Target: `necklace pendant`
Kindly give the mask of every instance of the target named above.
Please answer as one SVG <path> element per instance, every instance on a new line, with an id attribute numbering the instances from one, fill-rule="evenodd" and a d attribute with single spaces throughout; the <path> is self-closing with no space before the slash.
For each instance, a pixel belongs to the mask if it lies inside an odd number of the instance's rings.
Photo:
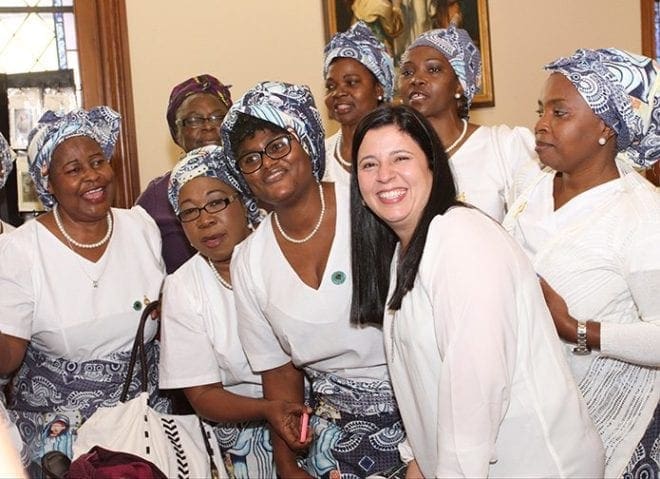
<path id="1" fill-rule="evenodd" d="M 97 288 L 98 286 L 99 281 L 97 280 L 93 280 L 92 282 L 93 288 Z"/>

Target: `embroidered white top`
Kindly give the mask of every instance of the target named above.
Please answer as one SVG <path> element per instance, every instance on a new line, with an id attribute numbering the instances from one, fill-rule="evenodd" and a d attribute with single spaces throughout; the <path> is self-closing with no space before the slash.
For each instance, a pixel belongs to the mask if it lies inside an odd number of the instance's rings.
<path id="1" fill-rule="evenodd" d="M 144 301 L 158 299 L 165 273 L 161 257 L 160 233 L 153 220 L 140 206 L 129 210 L 113 209 L 114 230 L 103 255 L 96 264 L 80 256 L 57 238 L 38 221 L 29 221 L 4 237 L 0 244 L 0 329 L 6 334 L 29 340 L 45 353 L 75 361 L 103 358 L 113 353 L 130 349 L 133 342 Z M 152 340 L 157 330 L 157 321 L 149 321 L 145 330 L 145 341 Z M 98 287 L 92 287 L 93 280 L 98 280 Z"/>
<path id="2" fill-rule="evenodd" d="M 514 192 L 517 198 L 503 224 L 520 243 L 533 261 L 537 273 L 547 281 L 567 303 L 571 316 L 579 320 L 592 320 L 601 322 L 601 351 L 583 357 L 571 354 L 573 344 L 565 344 L 564 348 L 572 370 L 588 403 L 590 412 L 603 438 L 608 461 L 606 477 L 620 476 L 649 423 L 660 395 L 660 307 L 660 194 L 639 175 L 620 163 L 621 178 L 605 183 L 580 194 L 558 209 L 554 210 L 553 189 L 554 171 L 529 168 L 515 181 Z"/>
<path id="3" fill-rule="evenodd" d="M 233 292 L 219 283 L 206 260 L 197 253 L 166 279 L 163 291 L 161 340 L 161 351 L 159 369 L 159 383 L 162 388 L 185 388 L 221 382 L 227 391 L 251 397 L 262 397 L 261 377 L 252 372 L 238 337 L 238 321 Z"/>
<path id="4" fill-rule="evenodd" d="M 373 327 L 357 328 L 351 326 L 349 317 L 351 294 L 349 195 L 345 185 L 334 183 L 337 210 L 334 239 L 320 286 L 314 289 L 305 284 L 287 261 L 276 241 L 271 220 L 272 214 L 265 218 L 255 232 L 235 248 L 231 266 L 231 276 L 239 317 L 239 335 L 251 365 L 256 372 L 275 368 L 292 361 L 295 366 L 333 373 L 349 379 L 380 380 L 387 378 L 381 329 Z"/>
<path id="5" fill-rule="evenodd" d="M 386 349 L 392 382 L 413 454 L 425 477 L 602 477 L 604 456 L 599 437 L 582 401 L 565 359 L 535 274 L 530 263 L 521 250 L 499 225 L 476 210 L 457 206 L 432 221 L 414 288 L 404 296 L 400 311 L 386 312 L 384 325 Z M 390 293 L 396 281 L 396 260 L 393 260 Z"/>

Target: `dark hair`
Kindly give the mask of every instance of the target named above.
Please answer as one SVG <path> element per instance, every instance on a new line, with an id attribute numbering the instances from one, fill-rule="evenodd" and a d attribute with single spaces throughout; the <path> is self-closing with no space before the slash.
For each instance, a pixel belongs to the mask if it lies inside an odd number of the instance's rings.
<path id="1" fill-rule="evenodd" d="M 387 305 L 390 310 L 399 310 L 403 298 L 413 287 L 425 245 L 429 226 L 434 217 L 442 214 L 453 206 L 461 204 L 456 198 L 456 189 L 445 151 L 434 129 L 421 113 L 407 105 L 381 106 L 368 114 L 358 123 L 352 144 L 353 172 L 351 179 L 351 231 L 353 291 L 351 310 L 351 323 L 361 325 L 382 323 L 390 280 L 390 267 L 397 238 L 392 230 L 363 204 L 357 180 L 358 150 L 367 132 L 390 125 L 395 125 L 414 140 L 425 154 L 433 176 L 430 196 L 408 246 L 400 258 L 395 289 Z"/>
<path id="2" fill-rule="evenodd" d="M 287 131 L 281 127 L 265 120 L 240 112 L 237 113 L 237 118 L 229 133 L 229 139 L 233 155 L 237 156 L 240 145 L 245 139 L 252 138 L 259 131 L 269 131 L 275 134 L 286 133 Z"/>

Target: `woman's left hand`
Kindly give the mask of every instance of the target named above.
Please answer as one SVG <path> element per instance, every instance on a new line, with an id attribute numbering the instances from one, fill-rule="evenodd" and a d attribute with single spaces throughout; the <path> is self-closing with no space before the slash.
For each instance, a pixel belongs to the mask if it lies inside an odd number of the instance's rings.
<path id="1" fill-rule="evenodd" d="M 302 416 L 305 411 L 311 415 L 313 411 L 307 406 L 286 401 L 280 400 L 270 400 L 269 411 L 267 415 L 267 420 L 276 433 L 286 442 L 289 448 L 295 451 L 300 451 L 306 449 L 312 442 L 311 428 L 308 428 L 305 441 L 300 442 L 301 432 Z"/>
<path id="2" fill-rule="evenodd" d="M 561 338 L 574 343 L 576 339 L 577 321 L 571 317 L 566 302 L 543 278 L 540 278 L 540 283 L 544 297 L 558 333 Z"/>

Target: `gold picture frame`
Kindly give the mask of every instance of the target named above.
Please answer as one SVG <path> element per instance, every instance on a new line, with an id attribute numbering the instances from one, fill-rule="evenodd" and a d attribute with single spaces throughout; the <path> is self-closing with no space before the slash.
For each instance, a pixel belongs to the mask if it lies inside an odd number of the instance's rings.
<path id="1" fill-rule="evenodd" d="M 33 182 L 28 170 L 28 160 L 24 153 L 19 152 L 15 163 L 17 184 L 18 206 L 19 212 L 24 213 L 44 212 L 45 208 L 39 199 Z"/>
<path id="2" fill-rule="evenodd" d="M 401 16 L 404 23 L 400 33 L 393 38 L 387 38 L 387 27 L 378 26 L 379 30 L 383 32 L 384 42 L 392 52 L 395 60 L 395 70 L 398 70 L 398 60 L 403 50 L 415 38 L 409 38 L 406 33 L 419 29 L 419 25 L 410 25 L 407 19 L 416 18 L 422 18 L 427 15 L 429 6 L 435 6 L 436 16 L 439 8 L 451 4 L 457 4 L 460 8 L 459 23 L 470 35 L 480 51 L 482 60 L 482 76 L 481 89 L 473 99 L 472 108 L 487 107 L 495 106 L 492 70 L 489 25 L 487 0 L 401 0 Z M 323 0 L 325 22 L 326 44 L 337 31 L 343 31 L 350 27 L 355 18 L 352 8 L 355 3 L 365 6 L 373 4 L 380 11 L 376 12 L 382 18 L 383 12 L 387 12 L 387 3 L 392 3 L 392 0 Z M 437 17 L 429 17 L 426 21 L 426 29 L 441 26 Z M 427 7 L 422 15 L 414 9 L 421 4 Z"/>

